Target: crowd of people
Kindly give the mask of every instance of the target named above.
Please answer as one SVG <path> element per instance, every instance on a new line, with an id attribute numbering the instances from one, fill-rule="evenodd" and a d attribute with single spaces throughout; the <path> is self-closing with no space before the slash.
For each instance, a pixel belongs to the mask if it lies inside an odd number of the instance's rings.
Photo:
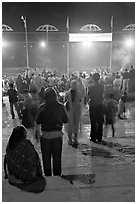
<path id="1" fill-rule="evenodd" d="M 23 185 L 23 189 L 30 191 L 33 182 L 33 188 L 39 180 L 43 182 L 43 178 L 40 161 L 35 149 L 35 144 L 40 143 L 43 165 L 43 169 L 45 176 L 62 176 L 62 170 L 61 165 L 63 128 L 64 126 L 68 137 L 68 144 L 75 148 L 78 146 L 78 136 L 80 131 L 82 114 L 85 106 L 88 106 L 91 126 L 90 135 L 90 141 L 101 143 L 103 135 L 107 136 L 108 125 L 112 126 L 112 136 L 115 137 L 115 126 L 116 116 L 120 119 L 124 119 L 126 110 L 125 109 L 125 105 L 129 92 L 134 92 L 135 88 L 135 71 L 132 65 L 129 71 L 125 69 L 123 72 L 119 72 L 113 73 L 109 70 L 101 68 L 88 75 L 85 73 L 75 74 L 77 73 L 72 73 L 69 78 L 64 75 L 58 76 L 57 72 L 53 72 L 44 70 L 40 73 L 37 68 L 36 70 L 27 69 L 23 75 L 19 74 L 16 78 L 11 77 L 7 80 L 4 76 L 3 83 L 4 88 L 8 86 L 6 93 L 9 97 L 10 109 L 12 119 L 15 119 L 14 106 L 22 125 L 14 128 L 9 140 L 6 151 L 5 162 L 5 166 L 7 165 L 8 174 L 6 172 L 6 177 L 12 185 L 19 183 Z M 32 162 L 32 158 L 28 159 L 25 155 L 25 148 L 37 157 L 38 162 L 37 163 L 39 171 L 35 169 L 33 176 L 29 177 L 34 179 L 27 180 L 29 174 L 28 170 L 36 162 Z M 22 159 L 20 159 L 17 165 L 18 167 L 18 171 L 14 169 L 16 161 L 21 154 L 24 155 L 23 162 L 26 163 L 25 170 L 22 166 Z M 105 133 L 103 133 L 103 125 L 105 125 Z M 32 191 L 39 191 L 36 188 Z M 24 185 L 29 184 L 29 188 Z M 25 134 L 27 130 L 29 134 Z M 13 163 L 13 155 L 15 159 Z M 19 187 L 21 185 L 15 185 Z M 22 146 L 24 149 L 20 148 Z"/>

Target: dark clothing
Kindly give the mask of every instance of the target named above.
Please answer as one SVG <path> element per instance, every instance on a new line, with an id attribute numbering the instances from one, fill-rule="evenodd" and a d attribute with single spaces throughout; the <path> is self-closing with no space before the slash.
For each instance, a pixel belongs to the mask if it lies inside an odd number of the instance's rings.
<path id="1" fill-rule="evenodd" d="M 61 165 L 62 145 L 62 129 L 63 123 L 67 123 L 68 119 L 64 108 L 64 105 L 56 101 L 56 97 L 54 96 L 53 92 L 46 92 L 48 93 L 46 97 L 45 98 L 47 99 L 47 103 L 44 104 L 40 106 L 38 115 L 36 121 L 36 122 L 39 126 L 41 123 L 42 135 L 40 142 L 41 144 L 41 149 L 43 162 L 44 172 L 46 176 L 50 176 L 52 175 L 51 164 L 51 158 L 53 158 L 52 163 L 53 161 L 53 174 L 54 176 L 61 175 Z M 47 137 L 49 134 L 49 138 L 45 138 L 45 136 Z M 49 94 L 51 96 L 48 98 Z"/>
<path id="2" fill-rule="evenodd" d="M 117 74 L 116 73 L 115 78 L 120 78 L 120 75 Z"/>
<path id="3" fill-rule="evenodd" d="M 30 77 L 29 79 L 28 74 L 25 79 L 27 83 L 27 84 L 29 88 L 30 82 Z"/>
<path id="4" fill-rule="evenodd" d="M 122 94 L 121 99 L 123 102 L 124 103 L 128 102 L 127 101 L 127 97 L 128 99 L 127 95 L 123 95 Z"/>
<path id="5" fill-rule="evenodd" d="M 44 103 L 45 99 L 45 91 L 41 91 L 41 93 L 40 91 L 38 95 L 39 97 L 39 102 L 40 104 Z"/>
<path id="6" fill-rule="evenodd" d="M 12 185 L 15 186 L 23 191 L 27 192 L 40 193 L 44 191 L 46 186 L 46 181 L 44 177 L 43 176 L 41 177 L 36 177 L 36 180 L 33 182 L 28 184 L 24 184 L 24 183 L 22 184 L 8 182 Z"/>
<path id="7" fill-rule="evenodd" d="M 15 117 L 15 115 L 13 107 L 15 106 L 15 108 L 18 114 L 18 117 L 21 118 L 21 113 L 20 112 L 18 102 L 17 104 L 18 100 L 17 92 L 14 88 L 10 88 L 12 89 L 9 89 L 7 93 L 9 97 L 10 108 L 10 112 L 12 116 L 13 120 Z"/>
<path id="8" fill-rule="evenodd" d="M 18 103 L 17 102 L 15 103 L 10 103 L 10 112 L 12 116 L 13 120 L 15 117 L 14 108 L 13 108 L 14 106 L 16 110 L 19 118 L 21 118 L 21 115 Z"/>
<path id="9" fill-rule="evenodd" d="M 129 72 L 129 92 L 134 92 L 135 90 L 135 69 L 131 69 Z"/>
<path id="10" fill-rule="evenodd" d="M 23 80 L 21 76 L 19 75 L 16 80 L 16 83 L 19 94 L 20 93 L 23 91 L 22 86 Z"/>
<path id="11" fill-rule="evenodd" d="M 61 162 L 62 146 L 62 138 L 60 137 L 61 138 L 48 139 L 41 137 L 40 142 L 41 146 L 41 150 L 42 154 L 43 164 L 45 176 L 52 176 L 51 159 L 51 155 L 53 158 L 53 174 L 54 176 L 58 176 L 61 175 Z"/>
<path id="12" fill-rule="evenodd" d="M 104 85 L 99 83 L 95 83 L 97 84 L 94 84 L 90 86 L 89 87 L 88 95 L 90 100 L 90 104 L 93 106 L 95 106 L 101 104 L 102 104 L 102 96 L 104 92 Z"/>
<path id="13" fill-rule="evenodd" d="M 7 145 L 5 159 L 4 157 L 4 161 L 5 179 L 8 179 L 10 184 L 19 188 L 24 191 L 32 192 L 37 193 L 42 192 L 45 188 L 46 183 L 44 177 L 42 177 L 42 170 L 40 160 L 38 154 L 29 140 L 25 139 L 21 141 L 20 141 L 14 149 L 9 149 L 9 145 Z"/>
<path id="14" fill-rule="evenodd" d="M 123 79 L 129 79 L 129 74 L 126 70 L 123 74 Z"/>
<path id="15" fill-rule="evenodd" d="M 16 149 L 10 150 L 7 145 L 6 154 L 6 158 L 7 166 L 9 174 L 14 175 L 16 179 L 20 179 L 23 183 L 30 183 L 34 181 L 36 176 L 42 176 L 42 171 L 38 154 L 37 153 L 34 148 L 34 147 L 29 140 L 25 139 L 24 139 L 14 148 Z"/>
<path id="16" fill-rule="evenodd" d="M 129 81 L 129 90 L 127 91 L 131 92 L 134 92 L 135 90 L 135 78 L 131 79 Z"/>
<path id="17" fill-rule="evenodd" d="M 115 100 L 111 99 L 107 101 L 106 99 L 105 104 L 105 122 L 106 126 L 108 124 L 113 124 L 115 122 L 115 118 L 117 110 L 118 110 L 117 103 Z"/>
<path id="18" fill-rule="evenodd" d="M 105 112 L 105 122 L 106 126 L 108 124 L 113 124 L 114 123 L 114 119 L 113 114 L 110 110 L 110 112 L 106 111 L 108 112 Z"/>
<path id="19" fill-rule="evenodd" d="M 104 90 L 104 86 L 102 84 L 98 83 L 94 83 L 93 85 L 89 87 L 89 93 L 88 91 L 89 101 L 89 112 L 91 124 L 91 131 L 90 136 L 92 141 L 96 141 L 96 139 L 100 142 L 102 141 L 103 129 L 104 113 L 103 96 Z"/>
<path id="20" fill-rule="evenodd" d="M 105 85 L 104 92 L 104 98 L 108 97 L 108 95 L 112 94 L 116 95 L 115 90 L 113 86 L 114 85 Z"/>
<path id="21" fill-rule="evenodd" d="M 67 117 L 63 104 L 62 104 L 57 101 L 53 102 L 55 103 L 45 104 L 40 107 L 40 110 L 36 120 L 36 122 L 38 125 L 41 124 L 41 127 L 42 131 L 48 132 L 51 131 L 57 131 L 62 130 L 62 125 L 63 123 L 67 123 L 68 120 Z"/>
<path id="22" fill-rule="evenodd" d="M 9 89 L 7 93 L 9 97 L 9 102 L 12 103 L 16 103 L 18 100 L 17 91 L 14 89 Z"/>
<path id="23" fill-rule="evenodd" d="M 131 69 L 129 72 L 129 79 L 135 79 L 135 69 Z"/>
<path id="24" fill-rule="evenodd" d="M 90 136 L 93 141 L 96 141 L 96 138 L 99 142 L 102 141 L 103 130 L 104 114 L 104 108 L 103 104 L 99 104 L 101 105 L 93 106 L 89 106 L 89 113 L 91 124 L 91 131 Z"/>
<path id="25" fill-rule="evenodd" d="M 34 127 L 34 120 L 32 119 L 31 112 L 29 108 L 24 108 L 22 111 L 22 125 L 26 128 L 30 128 Z"/>
<path id="26" fill-rule="evenodd" d="M 30 106 L 26 106 L 22 111 L 22 125 L 23 125 L 27 128 L 33 128 L 35 125 L 36 117 L 38 110 L 38 105 L 34 103 L 30 104 Z"/>

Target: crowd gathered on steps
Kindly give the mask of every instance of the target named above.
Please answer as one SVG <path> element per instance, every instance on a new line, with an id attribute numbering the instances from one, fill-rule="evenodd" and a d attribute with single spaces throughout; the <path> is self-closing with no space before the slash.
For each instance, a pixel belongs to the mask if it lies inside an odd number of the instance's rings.
<path id="1" fill-rule="evenodd" d="M 87 77 L 85 73 L 80 73 L 78 76 L 75 72 L 68 78 L 63 75 L 59 77 L 56 73 L 46 72 L 39 73 L 37 69 L 35 71 L 27 69 L 23 76 L 20 73 L 15 80 L 12 76 L 7 80 L 5 76 L 4 86 L 9 86 L 6 92 L 9 98 L 10 108 L 10 112 L 13 120 L 15 117 L 15 108 L 22 125 L 14 128 L 6 148 L 5 167 L 7 163 L 8 174 L 6 171 L 6 178 L 8 177 L 12 185 L 16 184 L 16 179 L 31 184 L 33 183 L 36 188 L 38 182 L 44 183 L 41 171 L 41 165 L 39 161 L 39 157 L 35 151 L 35 143 L 40 143 L 43 165 L 43 169 L 45 176 L 62 176 L 62 170 L 61 166 L 63 127 L 64 127 L 68 137 L 68 144 L 75 148 L 78 146 L 78 137 L 81 126 L 81 117 L 85 107 L 88 107 L 91 126 L 90 131 L 90 141 L 100 143 L 102 142 L 102 137 L 107 135 L 108 126 L 111 126 L 112 130 L 112 136 L 115 137 L 115 127 L 116 117 L 123 120 L 126 112 L 125 108 L 125 104 L 127 100 L 128 94 L 130 91 L 134 92 L 135 80 L 135 71 L 132 65 L 129 71 L 126 70 L 122 73 L 112 73 L 107 70 L 96 70 Z M 15 151 L 16 149 L 16 154 L 25 155 L 25 148 L 31 149 L 38 161 L 35 165 L 35 174 L 36 180 L 32 178 L 34 175 L 28 178 L 24 176 L 24 180 L 20 178 L 23 170 L 17 174 L 17 170 L 13 173 L 12 169 L 15 165 L 16 159 L 13 159 Z M 26 186 L 22 188 L 27 190 L 32 192 L 32 185 Z M 23 169 L 20 163 L 18 166 Z M 105 130 L 103 134 L 103 124 Z M 23 153 L 18 153 L 22 150 Z M 23 148 L 21 148 L 23 142 Z"/>

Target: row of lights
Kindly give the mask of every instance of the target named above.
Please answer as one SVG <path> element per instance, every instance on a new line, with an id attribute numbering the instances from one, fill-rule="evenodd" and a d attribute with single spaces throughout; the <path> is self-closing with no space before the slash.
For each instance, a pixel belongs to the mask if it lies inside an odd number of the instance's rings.
<path id="1" fill-rule="evenodd" d="M 125 46 L 131 48 L 129 47 L 133 47 L 134 43 L 134 40 L 130 38 L 129 38 L 127 39 L 126 39 L 124 43 L 125 43 Z M 93 46 L 93 42 L 91 41 L 83 41 L 82 43 L 83 47 L 87 47 L 88 48 Z M 41 41 L 40 43 L 40 47 L 44 48 L 47 47 L 47 42 L 45 41 Z M 3 40 L 2 42 L 2 46 L 3 48 L 8 46 L 8 41 Z M 61 46 L 64 48 L 65 46 L 66 45 Z M 32 46 L 33 45 L 29 46 L 32 47 Z"/>
<path id="2" fill-rule="evenodd" d="M 91 47 L 92 44 L 93 46 L 93 42 L 89 41 L 90 42 L 84 41 L 83 40 L 82 45 L 85 47 Z M 48 44 L 44 41 L 41 41 L 40 44 L 41 47 L 46 47 L 47 45 Z M 65 45 L 61 46 L 64 47 L 65 47 Z"/>
<path id="3" fill-rule="evenodd" d="M 93 42 L 89 41 L 91 42 L 84 41 L 86 42 L 83 41 L 82 43 L 83 47 L 88 47 L 88 48 L 92 46 L 93 44 Z M 45 47 L 47 47 L 47 43 L 45 41 L 41 41 L 40 46 L 44 48 Z M 66 45 L 61 46 L 64 48 L 65 46 Z M 73 46 L 72 45 L 72 47 L 73 47 Z"/>
<path id="4" fill-rule="evenodd" d="M 39 44 L 39 46 L 43 48 L 47 47 L 47 42 L 43 41 L 42 40 Z M 8 41 L 4 40 L 2 42 L 2 46 L 3 48 L 8 46 L 10 43 Z M 65 46 L 66 45 L 62 45 L 63 49 Z M 30 45 L 31 48 L 34 46 Z M 24 47 L 26 47 L 25 44 Z"/>

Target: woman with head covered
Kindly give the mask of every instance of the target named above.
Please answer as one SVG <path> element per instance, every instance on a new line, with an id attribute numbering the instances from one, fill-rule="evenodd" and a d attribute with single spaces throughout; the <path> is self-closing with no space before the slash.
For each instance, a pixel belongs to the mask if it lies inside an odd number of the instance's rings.
<path id="1" fill-rule="evenodd" d="M 42 134 L 40 140 L 43 163 L 43 164 L 45 176 L 52 176 L 51 159 L 52 157 L 53 159 L 53 175 L 56 176 L 60 176 L 62 172 L 61 165 L 62 145 L 62 138 L 63 134 L 62 131 L 63 123 L 67 123 L 68 121 L 66 113 L 64 107 L 64 105 L 59 102 L 58 103 L 56 91 L 52 88 L 50 87 L 45 90 L 45 103 L 40 106 L 38 115 L 36 121 L 36 122 L 40 129 L 40 124 L 41 126 L 41 130 Z"/>
<path id="2" fill-rule="evenodd" d="M 6 150 L 6 154 L 4 158 L 5 179 L 8 179 L 9 183 L 10 184 L 19 188 L 24 191 L 32 192 L 37 193 L 44 191 L 46 184 L 45 178 L 42 175 L 42 170 L 40 161 L 39 156 L 37 152 L 31 142 L 27 138 L 27 132 L 24 126 L 21 125 L 14 128 L 8 142 Z"/>

